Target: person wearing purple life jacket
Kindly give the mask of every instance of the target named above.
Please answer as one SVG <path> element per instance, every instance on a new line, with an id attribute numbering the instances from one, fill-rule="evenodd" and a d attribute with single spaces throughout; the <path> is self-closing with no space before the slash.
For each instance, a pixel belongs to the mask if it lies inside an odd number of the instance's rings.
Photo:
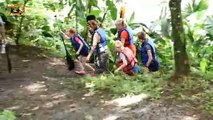
<path id="1" fill-rule="evenodd" d="M 81 70 L 77 71 L 75 71 L 75 73 L 82 75 L 86 74 L 85 69 L 85 67 L 89 68 L 90 70 L 95 71 L 95 69 L 87 63 L 86 62 L 86 58 L 88 55 L 89 51 L 89 47 L 87 43 L 85 41 L 81 36 L 80 34 L 76 33 L 76 31 L 75 30 L 71 28 L 72 29 L 68 29 L 66 32 L 66 33 L 65 37 L 70 40 L 70 41 L 76 52 L 76 54 L 78 57 L 78 62 Z"/>
<path id="2" fill-rule="evenodd" d="M 156 51 L 157 51 L 156 49 L 156 45 L 154 44 L 154 40 L 148 37 L 145 32 L 139 32 L 138 34 L 138 38 L 141 43 L 142 43 L 141 46 L 140 50 L 141 54 L 141 59 L 143 64 L 144 64 L 146 72 L 147 71 L 154 72 L 159 70 L 159 63 Z"/>

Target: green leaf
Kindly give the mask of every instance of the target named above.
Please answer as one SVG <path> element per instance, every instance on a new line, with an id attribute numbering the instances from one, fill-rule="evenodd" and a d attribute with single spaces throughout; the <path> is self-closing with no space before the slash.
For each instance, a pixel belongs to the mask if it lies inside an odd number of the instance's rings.
<path id="1" fill-rule="evenodd" d="M 197 9 L 198 11 L 207 10 L 209 6 L 208 4 L 208 0 L 200 0 L 200 2 L 198 4 Z"/>
<path id="2" fill-rule="evenodd" d="M 92 6 L 97 6 L 98 5 L 98 1 L 96 0 L 88 0 L 88 1 L 91 7 Z"/>
<path id="3" fill-rule="evenodd" d="M 116 20 L 117 18 L 117 9 L 116 8 L 112 8 L 112 10 L 110 10 L 111 16 L 113 20 Z"/>
<path id="4" fill-rule="evenodd" d="M 99 10 L 93 10 L 89 13 L 92 15 L 95 15 L 97 19 L 99 17 L 101 12 L 103 11 Z"/>
<path id="5" fill-rule="evenodd" d="M 204 58 L 203 57 L 200 63 L 200 69 L 204 74 L 206 72 L 207 64 L 207 60 Z"/>
<path id="6" fill-rule="evenodd" d="M 8 110 L 5 110 L 1 113 L 0 111 L 0 120 L 16 120 L 16 118 L 15 113 Z"/>
<path id="7" fill-rule="evenodd" d="M 107 0 L 106 3 L 106 4 L 108 7 L 108 9 L 110 12 L 112 19 L 115 20 L 117 19 L 117 7 L 116 9 L 115 5 L 112 0 Z"/>
<path id="8" fill-rule="evenodd" d="M 130 20 L 129 18 L 128 24 L 133 22 L 133 21 L 135 18 L 135 13 L 134 11 L 131 15 Z"/>

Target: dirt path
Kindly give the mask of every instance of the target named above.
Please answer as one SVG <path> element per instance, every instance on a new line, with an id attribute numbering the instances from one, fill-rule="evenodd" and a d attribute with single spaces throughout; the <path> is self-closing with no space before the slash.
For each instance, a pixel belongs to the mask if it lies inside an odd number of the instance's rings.
<path id="1" fill-rule="evenodd" d="M 167 106 L 161 101 L 148 101 L 142 99 L 147 97 L 143 95 L 112 100 L 109 95 L 105 94 L 106 95 L 97 94 L 90 96 L 88 94 L 88 90 L 81 85 L 78 76 L 73 73 L 74 72 L 67 71 L 63 61 L 56 58 L 45 58 L 37 56 L 41 51 L 38 49 L 34 48 L 22 47 L 20 54 L 14 49 L 12 49 L 12 56 L 13 70 L 11 74 L 8 74 L 4 65 L 5 61 L 3 58 L 0 62 L 0 109 L 9 109 L 17 112 L 19 120 L 198 120 L 200 116 L 197 116 L 192 113 L 188 113 L 180 106 L 171 105 Z"/>

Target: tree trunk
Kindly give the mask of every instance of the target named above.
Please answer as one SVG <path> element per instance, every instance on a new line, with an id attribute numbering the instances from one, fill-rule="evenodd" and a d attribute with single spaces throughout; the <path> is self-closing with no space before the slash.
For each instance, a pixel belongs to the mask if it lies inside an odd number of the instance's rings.
<path id="1" fill-rule="evenodd" d="M 16 45 L 19 46 L 19 42 L 22 32 L 23 21 L 25 16 L 23 15 L 21 15 L 20 23 L 19 24 L 18 33 L 17 33 L 15 41 Z M 23 8 L 24 8 L 24 10 L 26 5 L 29 0 L 25 0 Z M 19 48 L 20 47 L 18 47 L 18 48 Z"/>
<path id="2" fill-rule="evenodd" d="M 22 28 L 24 17 L 22 14 L 20 21 L 17 35 L 16 36 L 15 42 L 17 46 L 19 46 L 19 42 L 22 32 Z"/>
<path id="3" fill-rule="evenodd" d="M 174 50 L 175 68 L 175 76 L 178 77 L 183 76 L 187 76 L 189 74 L 190 70 L 190 69 L 187 52 L 186 51 L 186 40 L 184 32 L 183 24 L 182 20 L 181 7 L 181 0 L 170 0 L 169 4 L 171 15 L 172 32 L 172 36 L 174 43 Z"/>

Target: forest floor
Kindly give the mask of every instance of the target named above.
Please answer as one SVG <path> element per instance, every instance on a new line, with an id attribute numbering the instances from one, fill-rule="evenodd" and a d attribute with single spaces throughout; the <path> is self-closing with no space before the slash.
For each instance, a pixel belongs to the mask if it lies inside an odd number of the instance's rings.
<path id="1" fill-rule="evenodd" d="M 78 75 L 77 75 L 72 71 L 67 70 L 63 59 L 42 55 L 42 50 L 34 47 L 21 46 L 18 53 L 14 47 L 11 48 L 11 57 L 13 68 L 11 75 L 7 72 L 6 61 L 3 57 L 0 61 L 0 109 L 8 109 L 16 112 L 19 120 L 212 120 L 213 118 L 204 116 L 198 112 L 184 106 L 173 103 L 162 99 L 158 100 L 152 100 L 146 99 L 146 96 L 142 94 L 136 96 L 114 99 L 107 93 L 89 95 L 87 90 L 81 83 Z"/>

